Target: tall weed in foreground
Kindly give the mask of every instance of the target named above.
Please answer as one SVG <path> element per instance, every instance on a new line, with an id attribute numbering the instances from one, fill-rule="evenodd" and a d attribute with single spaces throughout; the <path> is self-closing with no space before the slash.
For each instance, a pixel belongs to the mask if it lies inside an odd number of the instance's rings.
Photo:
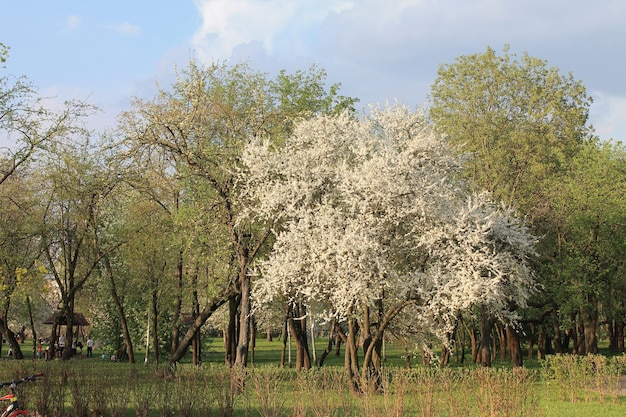
<path id="1" fill-rule="evenodd" d="M 33 404 L 39 415 L 44 416 L 48 416 L 52 415 L 52 387 L 49 381 L 50 377 L 48 373 L 44 373 L 42 380 L 35 386 L 34 401 L 30 404 Z"/>
<path id="2" fill-rule="evenodd" d="M 285 406 L 286 401 L 286 397 L 280 394 L 287 390 L 288 378 L 285 378 L 285 373 L 278 370 L 270 369 L 256 368 L 248 373 L 248 383 L 252 391 L 252 395 L 259 410 L 260 417 L 280 417 L 289 415 Z"/>
<path id="3" fill-rule="evenodd" d="M 294 382 L 292 416 L 297 417 L 303 417 L 307 416 L 320 417 L 351 416 L 353 408 L 351 394 L 348 389 L 349 385 L 343 369 L 331 368 L 317 368 L 298 373 Z"/>
<path id="4" fill-rule="evenodd" d="M 236 398 L 242 389 L 242 375 L 240 374 L 243 370 L 236 368 L 232 368 L 225 370 L 215 369 L 211 368 L 207 376 L 212 379 L 212 384 L 208 385 L 216 399 L 219 417 L 232 417 L 234 414 Z"/>
<path id="5" fill-rule="evenodd" d="M 136 417 L 149 417 L 152 409 L 156 408 L 155 403 L 157 399 L 157 388 L 155 384 L 151 383 L 142 383 L 136 385 L 133 391 L 132 401 L 132 405 L 135 411 Z"/>
<path id="6" fill-rule="evenodd" d="M 524 368 L 505 369 L 477 368 L 472 374 L 478 390 L 477 395 L 477 405 L 481 416 L 499 416 L 524 417 L 537 416 L 541 414 L 538 403 L 538 398 L 534 393 L 535 377 L 529 370 Z"/>
<path id="7" fill-rule="evenodd" d="M 542 364 L 542 375 L 549 390 L 556 390 L 556 394 L 560 400 L 572 402 L 585 402 L 598 401 L 602 403 L 609 398 L 616 404 L 622 385 L 623 373 L 626 368 L 626 355 L 610 357 L 590 354 L 585 356 L 575 355 L 548 355 Z"/>
<path id="8" fill-rule="evenodd" d="M 68 371 L 67 379 L 70 392 L 72 411 L 74 417 L 88 417 L 89 397 L 88 393 L 85 392 L 88 386 L 86 376 L 80 369 L 75 369 L 77 370 Z"/>
<path id="9" fill-rule="evenodd" d="M 451 369 L 443 369 L 439 380 L 443 394 L 443 400 L 445 404 L 443 408 L 447 409 L 448 415 L 456 417 L 467 417 L 471 416 L 471 407 L 470 394 L 471 390 L 466 389 L 471 382 L 471 373 L 465 369 L 449 370 Z"/>
<path id="10" fill-rule="evenodd" d="M 129 403 L 129 388 L 124 384 L 118 384 L 110 389 L 107 396 L 107 406 L 110 413 L 110 417 L 123 417 L 126 415 Z"/>
<path id="11" fill-rule="evenodd" d="M 405 415 L 405 403 L 407 395 L 407 389 L 406 376 L 402 373 L 394 373 L 387 371 L 382 372 L 382 382 L 383 404 L 384 415 L 391 417 L 401 417 Z"/>

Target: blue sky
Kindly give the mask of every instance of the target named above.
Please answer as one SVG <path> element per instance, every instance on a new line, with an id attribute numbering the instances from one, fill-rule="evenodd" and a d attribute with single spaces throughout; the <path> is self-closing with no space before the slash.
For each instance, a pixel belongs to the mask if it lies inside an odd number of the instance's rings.
<path id="1" fill-rule="evenodd" d="M 118 113 L 129 108 L 131 97 L 151 98 L 155 91 L 155 81 L 166 87 L 174 81 L 174 66 L 184 67 L 192 57 L 206 63 L 216 60 L 231 62 L 247 61 L 253 68 L 273 74 L 282 69 L 293 71 L 317 64 L 327 70 L 330 82 L 341 82 L 343 94 L 360 98 L 360 106 L 398 100 L 412 107 L 423 107 L 440 64 L 452 63 L 457 56 L 482 52 L 489 46 L 499 51 L 508 43 L 516 54 L 528 52 L 582 81 L 594 99 L 591 121 L 600 138 L 626 140 L 626 3 L 622 0 L 386 0 L 111 0 L 104 1 L 73 0 L 22 0 L 3 3 L 0 30 L 0 41 L 11 48 L 6 67 L 0 74 L 26 75 L 44 96 L 54 96 L 58 102 L 67 99 L 83 99 L 101 108 L 104 112 L 88 122 L 96 131 L 114 125 Z"/>

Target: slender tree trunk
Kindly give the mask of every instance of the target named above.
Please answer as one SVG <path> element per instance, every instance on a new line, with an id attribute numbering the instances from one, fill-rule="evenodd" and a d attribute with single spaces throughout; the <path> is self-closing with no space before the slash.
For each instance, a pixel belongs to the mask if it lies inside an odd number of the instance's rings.
<path id="1" fill-rule="evenodd" d="M 613 319 L 609 319 L 606 324 L 606 329 L 607 335 L 609 339 L 609 347 L 608 345 L 609 352 L 613 353 L 617 352 L 617 338 L 615 322 Z"/>
<path id="2" fill-rule="evenodd" d="M 251 318 L 250 325 L 250 337 L 249 335 L 250 343 L 249 355 L 250 357 L 251 363 L 254 367 L 254 360 L 256 343 L 257 331 L 257 326 L 255 316 L 254 318 L 254 314 Z"/>
<path id="3" fill-rule="evenodd" d="M 282 345 L 280 365 L 281 365 L 284 369 L 287 358 L 288 340 L 289 336 L 288 325 L 289 327 L 288 320 L 289 320 L 287 316 L 286 316 L 284 321 L 283 322 L 282 341 Z"/>
<path id="4" fill-rule="evenodd" d="M 32 337 L 33 343 L 33 358 L 36 358 L 37 346 L 37 339 L 38 339 L 34 322 L 32 311 L 32 305 L 31 301 L 30 296 L 27 296 L 26 299 L 27 308 L 29 317 L 29 322 L 31 330 Z"/>
<path id="5" fill-rule="evenodd" d="M 537 346 L 537 357 L 539 360 L 544 359 L 547 352 L 547 339 L 544 327 L 543 325 L 540 325 L 539 330 Z"/>
<path id="6" fill-rule="evenodd" d="M 108 256 L 103 256 L 103 264 L 107 275 L 109 279 L 111 297 L 114 303 L 121 328 L 129 363 L 134 364 L 135 361 L 133 345 L 123 304 L 118 292 L 116 283 L 111 265 Z"/>
<path id="7" fill-rule="evenodd" d="M 160 351 L 159 347 L 158 328 L 158 290 L 156 285 L 152 290 L 151 305 L 152 334 L 152 338 L 153 352 L 154 358 L 153 362 L 155 366 L 158 366 L 159 360 Z"/>
<path id="8" fill-rule="evenodd" d="M 624 353 L 624 323 L 623 319 L 619 318 L 616 321 L 616 331 L 617 351 L 620 352 Z"/>
<path id="9" fill-rule="evenodd" d="M 180 339 L 180 327 L 182 312 L 182 305 L 184 277 L 183 266 L 183 251 L 179 249 L 176 271 L 177 284 L 176 291 L 176 295 L 172 320 L 171 341 L 171 347 L 170 354 L 176 351 L 178 347 Z"/>
<path id="10" fill-rule="evenodd" d="M 235 365 L 242 367 L 246 367 L 247 365 L 249 345 L 249 331 L 250 325 L 251 303 L 250 297 L 251 293 L 251 280 L 247 273 L 247 263 L 243 261 L 240 267 L 239 278 L 241 289 L 241 293 L 238 340 L 236 351 Z"/>
<path id="11" fill-rule="evenodd" d="M 508 341 L 507 337 L 508 335 L 508 331 L 507 326 L 503 327 L 497 324 L 495 327 L 499 339 L 500 355 L 500 359 L 503 363 L 506 359 L 507 355 L 507 347 L 510 353 L 510 348 L 508 345 Z"/>
<path id="12" fill-rule="evenodd" d="M 470 340 L 472 356 L 472 363 L 477 363 L 479 354 L 478 345 L 476 338 L 475 325 L 474 319 L 472 317 L 471 322 L 471 328 L 467 326 L 467 325 L 463 319 L 461 320 L 465 329 L 469 336 Z"/>
<path id="13" fill-rule="evenodd" d="M 266 341 L 268 342 L 272 342 L 273 340 L 272 331 L 271 333 L 271 328 L 268 323 L 266 329 Z"/>
<path id="14" fill-rule="evenodd" d="M 535 330 L 534 332 L 535 327 L 533 323 L 531 323 L 529 327 L 530 327 L 530 333 L 528 337 L 528 359 L 532 359 L 534 354 L 534 336 Z"/>
<path id="15" fill-rule="evenodd" d="M 335 333 L 336 319 L 334 318 L 333 317 L 330 327 L 328 338 L 328 343 L 326 348 L 322 353 L 320 357 L 319 363 L 319 367 L 323 366 L 323 364 L 325 360 L 328 355 L 332 351 L 334 338 L 335 338 Z"/>
<path id="16" fill-rule="evenodd" d="M 481 365 L 485 367 L 491 367 L 491 350 L 490 346 L 491 342 L 491 333 L 493 324 L 491 318 L 484 311 L 481 317 L 481 336 L 479 349 L 480 361 Z"/>
<path id="17" fill-rule="evenodd" d="M 558 315 L 558 309 L 556 305 L 553 305 L 552 311 L 553 327 L 554 336 L 553 337 L 553 342 L 555 353 L 564 353 L 562 340 L 561 337 L 560 321 Z"/>
<path id="18" fill-rule="evenodd" d="M 192 360 L 194 365 L 200 365 L 201 361 L 202 355 L 201 332 L 196 332 L 192 342 L 193 356 Z M 195 322 L 200 316 L 200 307 L 199 303 L 197 285 L 198 275 L 196 272 L 192 280 L 193 293 L 192 312 L 192 317 Z"/>
<path id="19" fill-rule="evenodd" d="M 233 297 L 229 302 L 229 321 L 226 335 L 225 348 L 225 362 L 227 366 L 231 366 L 235 364 L 237 341 L 237 326 L 239 315 L 240 295 Z"/>

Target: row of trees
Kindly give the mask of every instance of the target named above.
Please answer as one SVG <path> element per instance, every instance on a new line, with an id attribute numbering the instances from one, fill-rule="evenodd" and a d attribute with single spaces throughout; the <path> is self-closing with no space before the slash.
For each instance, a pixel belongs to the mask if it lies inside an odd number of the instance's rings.
<path id="1" fill-rule="evenodd" d="M 202 66 L 192 62 L 171 86 L 149 100 L 135 99 L 114 128 L 96 137 L 80 127 L 94 109 L 81 102 L 68 102 L 62 111 L 49 112 L 26 79 L 3 76 L 0 82 L 0 130 L 17 145 L 5 149 L 0 160 L 0 251 L 3 305 L 0 329 L 19 357 L 21 351 L 11 328 L 29 320 L 35 336 L 37 316 L 54 310 L 67 319 L 66 340 L 74 340 L 72 320 L 76 308 L 89 312 L 95 334 L 134 363 L 136 346 L 149 332 L 154 362 L 165 355 L 175 363 L 192 347 L 194 364 L 201 359 L 200 331 L 210 318 L 224 332 L 227 365 L 247 366 L 257 330 L 288 328 L 297 345 L 296 367 L 311 367 L 307 330 L 313 320 L 328 322 L 346 346 L 346 367 L 356 387 L 379 372 L 383 334 L 420 348 L 442 341 L 444 354 L 465 341 L 460 330 L 467 326 L 474 360 L 489 366 L 494 355 L 492 334 L 498 334 L 517 365 L 521 365 L 521 342 L 538 343 L 540 350 L 596 352 L 599 327 L 607 327 L 613 349 L 623 349 L 626 167 L 622 145 L 596 139 L 586 121 L 591 101 L 581 83 L 527 54 L 519 59 L 506 48 L 500 56 L 491 49 L 440 67 L 426 115 L 400 106 L 356 113 L 356 99 L 340 95 L 338 85 L 326 86 L 326 73 L 317 67 L 271 78 L 243 64 Z"/>

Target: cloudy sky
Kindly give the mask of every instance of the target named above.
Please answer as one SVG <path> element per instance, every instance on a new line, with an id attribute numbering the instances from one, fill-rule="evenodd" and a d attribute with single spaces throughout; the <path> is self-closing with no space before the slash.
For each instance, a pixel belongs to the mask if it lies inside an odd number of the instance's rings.
<path id="1" fill-rule="evenodd" d="M 626 0 L 370 0 L 114 0 L 100 1 L 78 0 L 22 0 L 3 3 L 0 30 L 0 41 L 11 48 L 9 59 L 0 74 L 26 75 L 42 94 L 62 100 L 72 98 L 85 100 L 100 107 L 104 113 L 89 122 L 96 130 L 114 125 L 116 114 L 128 108 L 132 96 L 153 97 L 155 80 L 163 86 L 172 84 L 175 66 L 185 66 L 192 57 L 207 63 L 216 60 L 232 63 L 246 61 L 255 69 L 273 74 L 282 69 L 293 71 L 317 64 L 327 70 L 330 82 L 341 82 L 343 94 L 360 98 L 359 107 L 396 100 L 412 107 L 424 107 L 439 65 L 453 62 L 457 56 L 483 52 L 488 45 L 500 52 L 506 43 L 518 55 L 527 52 L 583 82 L 594 101 L 591 120 L 601 138 L 626 139 Z"/>

